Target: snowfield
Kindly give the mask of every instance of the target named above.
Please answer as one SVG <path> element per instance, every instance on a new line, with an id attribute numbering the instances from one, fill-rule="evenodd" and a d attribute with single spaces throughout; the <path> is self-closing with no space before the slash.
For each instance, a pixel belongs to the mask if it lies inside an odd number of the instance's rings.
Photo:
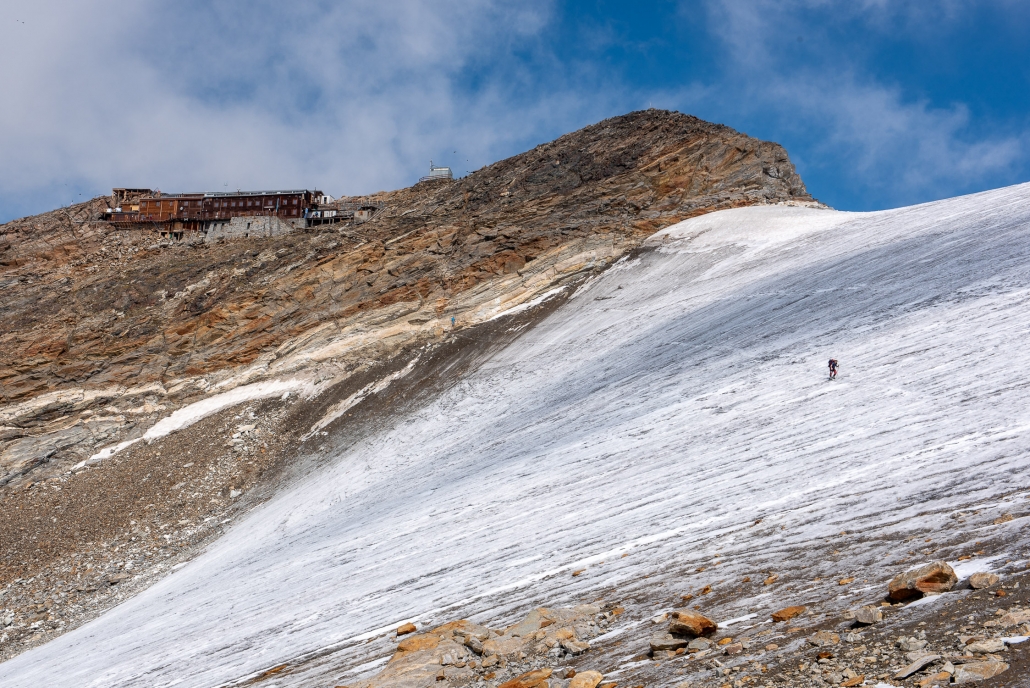
<path id="1" fill-rule="evenodd" d="M 647 249 L 581 288 L 553 314 L 432 403 L 337 456 L 334 463 L 256 510 L 201 556 L 143 593 L 76 631 L 0 665 L 2 686 L 213 686 L 239 681 L 285 661 L 311 657 L 310 670 L 264 681 L 262 687 L 326 682 L 375 671 L 388 646 L 361 644 L 408 619 L 427 624 L 468 616 L 495 626 L 533 607 L 678 592 L 745 574 L 806 572 L 806 579 L 848 573 L 870 579 L 866 591 L 924 558 L 908 556 L 904 535 L 978 540 L 984 525 L 959 526 L 952 512 L 976 507 L 986 519 L 1005 511 L 1030 481 L 1030 382 L 1022 367 L 1030 331 L 1030 184 L 956 199 L 877 213 L 849 213 L 801 207 L 755 207 L 714 213 L 678 224 L 650 238 Z M 724 618 L 752 624 L 749 607 L 784 606 L 820 588 L 800 584 L 724 607 Z M 1000 526 L 1016 538 L 1010 558 L 1026 557 L 1022 518 Z M 839 379 L 827 381 L 827 359 L 841 361 Z M 719 559 L 718 573 L 694 571 Z M 613 632 L 646 635 L 646 628 Z"/>

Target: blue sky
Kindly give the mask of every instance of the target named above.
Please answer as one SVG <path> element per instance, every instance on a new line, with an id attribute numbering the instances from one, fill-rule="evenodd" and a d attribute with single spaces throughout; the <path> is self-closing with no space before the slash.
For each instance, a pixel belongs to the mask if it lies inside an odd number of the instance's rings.
<path id="1" fill-rule="evenodd" d="M 0 222 L 109 192 L 111 186 L 147 186 L 168 191 L 316 187 L 337 196 L 407 186 L 425 172 L 430 159 L 464 173 L 612 115 L 652 106 L 686 112 L 785 145 L 813 195 L 835 207 L 854 211 L 894 207 L 1027 181 L 1030 167 L 1030 2 L 953 0 L 902 3 L 885 0 L 737 0 L 626 2 L 356 1 L 138 2 L 39 0 L 32 2 L 0 2 Z"/>

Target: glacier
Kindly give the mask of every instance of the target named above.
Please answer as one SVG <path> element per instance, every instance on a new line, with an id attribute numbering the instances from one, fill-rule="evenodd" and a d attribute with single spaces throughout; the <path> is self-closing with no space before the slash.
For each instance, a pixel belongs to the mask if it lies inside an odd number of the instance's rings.
<path id="1" fill-rule="evenodd" d="M 0 686 L 213 686 L 239 683 L 285 661 L 310 668 L 262 682 L 266 686 L 302 685 L 325 673 L 356 675 L 373 670 L 389 654 L 386 645 L 363 645 L 403 622 L 435 623 L 465 616 L 497 624 L 536 606 L 575 603 L 666 588 L 684 591 L 708 579 L 695 569 L 719 561 L 719 579 L 761 570 L 829 575 L 846 565 L 866 578 L 891 576 L 882 563 L 900 555 L 903 534 L 962 529 L 947 518 L 959 508 L 1004 509 L 1030 479 L 1030 384 L 1021 373 L 1021 352 L 1030 332 L 1030 184 L 872 214 L 809 207 L 765 206 L 721 211 L 679 223 L 651 237 L 644 248 L 578 288 L 564 304 L 435 399 L 334 456 L 334 460 L 253 511 L 197 558 L 104 616 L 0 666 Z M 738 620 L 764 601 L 755 597 L 724 613 Z M 842 363 L 838 379 L 828 381 L 826 363 L 832 356 Z M 829 555 L 845 547 L 850 564 Z M 801 597 L 815 589 L 798 586 L 790 594 Z M 1023 541 L 1010 556 L 1026 557 Z"/>

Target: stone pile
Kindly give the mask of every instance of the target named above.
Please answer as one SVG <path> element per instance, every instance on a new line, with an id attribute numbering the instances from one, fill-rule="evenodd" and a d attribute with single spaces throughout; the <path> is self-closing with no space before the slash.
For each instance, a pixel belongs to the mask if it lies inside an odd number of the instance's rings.
<path id="1" fill-rule="evenodd" d="M 595 688 L 603 676 L 597 671 L 574 672 L 570 669 L 558 670 L 565 662 L 590 650 L 590 639 L 604 631 L 612 619 L 622 613 L 618 606 L 604 611 L 596 605 L 581 605 L 570 608 L 540 608 L 532 610 L 519 622 L 502 630 L 495 630 L 463 619 L 419 632 L 412 629 L 413 624 L 405 624 L 396 630 L 401 637 L 395 653 L 381 672 L 366 680 L 349 684 L 347 688 L 413 688 L 425 686 L 460 686 L 475 682 L 488 681 L 503 688 Z"/>

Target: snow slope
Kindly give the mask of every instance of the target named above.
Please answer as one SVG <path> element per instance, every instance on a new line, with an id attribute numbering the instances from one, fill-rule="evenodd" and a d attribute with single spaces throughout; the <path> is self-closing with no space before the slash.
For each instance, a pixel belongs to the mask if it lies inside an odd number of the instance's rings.
<path id="1" fill-rule="evenodd" d="M 863 534 L 847 550 L 853 569 L 896 555 L 892 534 L 942 528 L 952 510 L 972 504 L 993 508 L 1030 478 L 1030 386 L 1018 365 L 1030 327 L 1030 184 L 916 207 L 866 214 L 788 207 L 757 207 L 713 213 L 669 228 L 648 241 L 654 249 L 622 262 L 579 291 L 551 316 L 427 407 L 337 457 L 333 465 L 258 509 L 196 560 L 96 621 L 0 666 L 3 686 L 214 686 L 321 648 L 336 648 L 357 662 L 375 660 L 347 647 L 403 620 L 442 621 L 466 615 L 496 623 L 532 605 L 594 600 L 601 591 L 691 587 L 709 574 L 685 573 L 720 554 L 720 576 L 802 566 L 830 575 L 845 563 L 812 552 L 843 529 Z M 826 381 L 826 360 L 841 360 L 840 379 Z M 298 677 L 261 685 L 288 685 Z"/>

